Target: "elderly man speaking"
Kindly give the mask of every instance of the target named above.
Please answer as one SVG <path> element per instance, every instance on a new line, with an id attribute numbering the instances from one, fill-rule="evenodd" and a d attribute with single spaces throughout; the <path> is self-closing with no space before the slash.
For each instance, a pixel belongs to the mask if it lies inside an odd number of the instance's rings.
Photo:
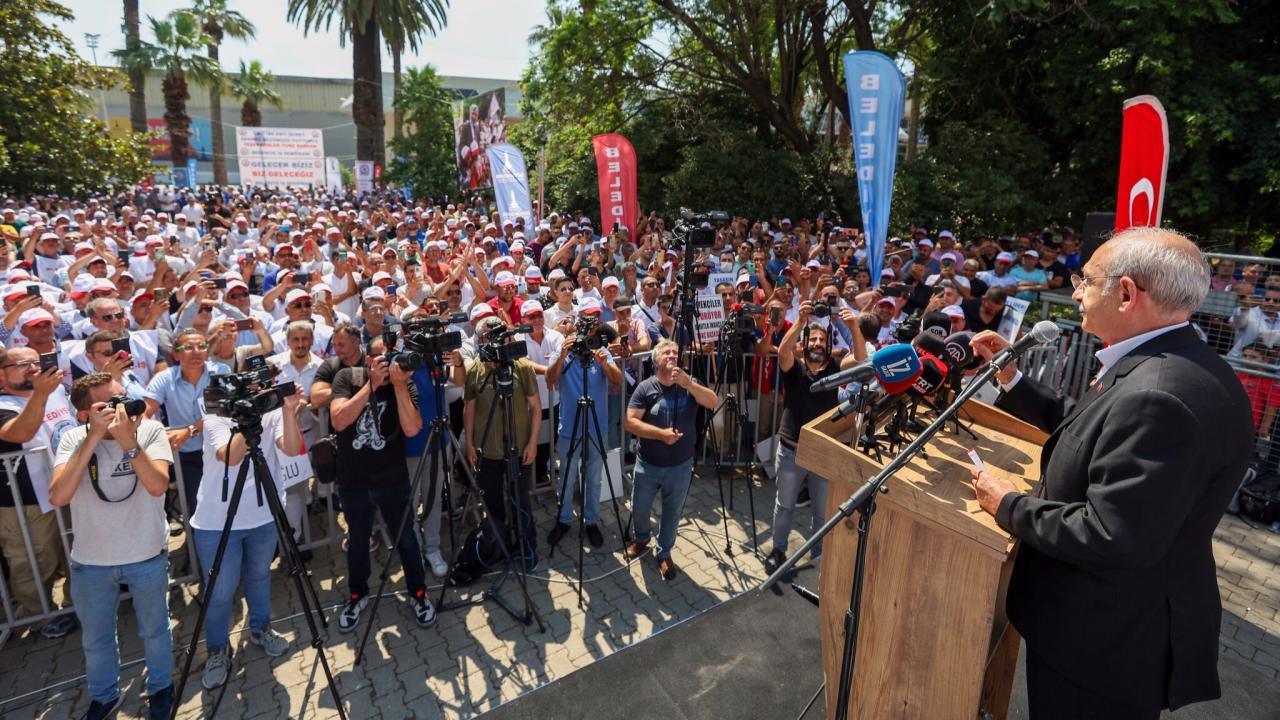
<path id="1" fill-rule="evenodd" d="M 1021 541 L 1007 595 L 1008 617 L 1026 640 L 1029 707 L 1032 720 L 1075 718 L 1139 720 L 1158 717 L 1161 710 L 1219 697 L 1217 658 L 1221 607 L 1211 543 L 1213 533 L 1244 473 L 1252 443 L 1250 404 L 1232 370 L 1199 337 L 1187 319 L 1203 303 L 1209 284 L 1209 268 L 1195 243 L 1170 230 L 1143 228 L 1124 231 L 1104 244 L 1071 280 L 1086 330 L 1107 344 L 1097 355 L 1101 367 L 1095 380 L 1074 405 L 1009 366 L 998 375 L 1003 392 L 996 405 L 1051 433 L 1041 455 L 1042 480 L 1035 495 L 1021 494 L 1005 479 L 973 471 L 979 505 Z M 983 331 L 971 344 L 988 358 L 1008 344 L 996 334 Z"/>

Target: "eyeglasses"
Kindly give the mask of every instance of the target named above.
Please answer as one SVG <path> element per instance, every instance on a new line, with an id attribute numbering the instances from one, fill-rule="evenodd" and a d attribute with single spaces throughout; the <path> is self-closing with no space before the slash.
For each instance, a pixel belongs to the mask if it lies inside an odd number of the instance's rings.
<path id="1" fill-rule="evenodd" d="M 212 307 L 206 306 L 201 306 L 197 312 L 202 314 L 205 313 L 212 313 Z"/>
<path id="2" fill-rule="evenodd" d="M 9 368 L 16 367 L 25 369 L 25 368 L 37 365 L 39 363 L 39 359 L 32 360 L 20 361 L 0 366 L 0 368 Z"/>
<path id="3" fill-rule="evenodd" d="M 1103 276 L 1082 276 L 1077 274 L 1073 274 L 1069 277 L 1074 290 L 1079 290 L 1082 286 L 1086 287 L 1091 284 L 1094 280 L 1103 279 L 1111 279 L 1125 277 L 1121 275 Z M 1138 290 L 1145 292 L 1145 288 L 1135 281 L 1134 283 Z"/>
<path id="4" fill-rule="evenodd" d="M 105 321 L 110 321 L 118 319 L 123 319 L 127 316 L 123 311 L 115 313 L 106 313 L 99 316 L 98 315 L 98 319 Z"/>
<path id="5" fill-rule="evenodd" d="M 300 302 L 295 302 L 288 307 L 295 309 L 311 309 L 313 306 L 311 302 L 304 301 Z"/>
<path id="6" fill-rule="evenodd" d="M 206 351 L 209 346 L 207 343 L 189 343 L 187 344 L 177 345 L 174 349 L 178 351 Z"/>
<path id="7" fill-rule="evenodd" d="M 236 300 L 248 297 L 248 292 L 237 292 L 226 295 L 227 299 L 232 300 Z"/>

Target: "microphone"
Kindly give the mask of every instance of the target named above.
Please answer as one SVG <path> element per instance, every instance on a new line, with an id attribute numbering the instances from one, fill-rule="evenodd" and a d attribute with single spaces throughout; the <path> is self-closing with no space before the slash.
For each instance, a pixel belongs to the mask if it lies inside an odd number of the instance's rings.
<path id="1" fill-rule="evenodd" d="M 970 331 L 961 331 L 952 334 L 945 339 L 944 352 L 940 355 L 952 368 L 964 370 L 976 365 L 978 357 L 972 348 L 970 343 L 975 334 Z"/>
<path id="2" fill-rule="evenodd" d="M 889 393 L 900 392 L 911 383 L 919 373 L 920 367 L 919 358 L 910 346 L 903 344 L 894 344 L 878 350 L 869 360 L 854 367 L 832 374 L 813 383 L 808 390 L 812 393 L 828 391 L 848 382 L 855 381 L 864 382 L 875 376 Z M 899 389 L 891 389 L 892 385 Z"/>
<path id="3" fill-rule="evenodd" d="M 945 342 L 943 338 L 931 331 L 921 331 L 912 341 L 912 345 L 918 352 L 922 352 L 930 354 L 936 357 L 943 357 L 946 353 Z"/>
<path id="4" fill-rule="evenodd" d="M 882 417 L 896 404 L 905 400 L 905 392 L 913 387 L 923 370 L 920 358 L 911 346 L 904 344 L 896 344 L 884 348 L 873 355 L 872 362 L 877 379 L 885 395 L 877 401 L 871 412 L 871 417 Z M 843 403 L 831 419 L 838 420 L 857 411 L 858 397 L 856 396 Z M 894 350 L 890 358 L 882 358 L 880 363 L 876 359 L 888 350 Z M 884 361 L 889 359 L 893 362 Z"/>
<path id="5" fill-rule="evenodd" d="M 913 394 L 925 397 L 932 396 L 942 387 L 948 376 L 948 369 L 944 361 L 929 352 L 920 352 L 921 372 L 914 382 L 910 390 Z"/>
<path id="6" fill-rule="evenodd" d="M 922 332 L 927 332 L 936 336 L 940 339 L 944 338 L 950 333 L 951 327 L 950 317 L 941 312 L 933 311 L 925 314 L 922 319 Z"/>
<path id="7" fill-rule="evenodd" d="M 1061 333 L 1060 328 L 1050 320 L 1042 320 L 1034 325 L 1031 331 L 1018 340 L 999 354 L 992 358 L 991 363 L 1001 369 L 1033 347 L 1050 343 L 1056 341 Z"/>

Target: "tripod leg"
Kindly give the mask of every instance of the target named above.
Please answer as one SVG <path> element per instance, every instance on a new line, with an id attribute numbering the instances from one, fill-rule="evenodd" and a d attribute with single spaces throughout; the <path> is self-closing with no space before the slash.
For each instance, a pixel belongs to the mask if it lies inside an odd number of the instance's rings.
<path id="1" fill-rule="evenodd" d="M 610 491 L 612 507 L 622 540 L 624 550 L 630 539 L 630 534 L 627 526 L 623 525 L 621 520 L 618 497 L 623 490 L 620 477 L 618 492 L 613 492 L 612 481 L 612 474 L 609 467 L 608 456 L 603 445 L 598 416 L 594 404 L 590 406 L 591 416 L 595 431 L 594 441 L 601 460 L 604 481 L 608 483 L 608 487 Z M 631 560 L 628 559 L 628 567 Z M 621 457 L 621 447 L 619 451 Z"/>

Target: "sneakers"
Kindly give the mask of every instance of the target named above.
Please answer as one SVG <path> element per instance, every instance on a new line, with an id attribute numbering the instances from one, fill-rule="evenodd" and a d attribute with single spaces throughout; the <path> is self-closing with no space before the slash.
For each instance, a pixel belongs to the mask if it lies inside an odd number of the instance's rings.
<path id="1" fill-rule="evenodd" d="M 680 570 L 672 558 L 668 557 L 658 558 L 658 568 L 664 580 L 670 581 L 679 574 Z"/>
<path id="2" fill-rule="evenodd" d="M 286 638 L 272 630 L 269 624 L 260 631 L 250 632 L 250 643 L 261 646 L 265 654 L 271 657 L 278 657 L 282 655 L 288 650 L 290 643 Z"/>
<path id="3" fill-rule="evenodd" d="M 216 651 L 211 651 L 206 662 L 202 678 L 202 686 L 207 690 L 217 689 L 226 683 L 231 667 L 230 647 Z"/>
<path id="4" fill-rule="evenodd" d="M 570 527 L 567 523 L 557 522 L 553 529 L 549 533 L 547 537 L 548 544 L 554 546 L 569 532 Z"/>
<path id="5" fill-rule="evenodd" d="M 168 720 L 172 709 L 174 694 L 174 689 L 172 685 L 148 697 L 148 720 Z"/>
<path id="6" fill-rule="evenodd" d="M 600 548 L 604 543 L 604 538 L 597 524 L 586 525 L 586 535 L 588 540 L 593 548 Z"/>
<path id="7" fill-rule="evenodd" d="M 420 627 L 429 627 L 435 624 L 437 619 L 436 611 L 425 591 L 420 590 L 416 596 L 411 599 L 415 619 Z"/>
<path id="8" fill-rule="evenodd" d="M 764 563 L 766 571 L 771 574 L 777 570 L 787 559 L 785 553 L 779 549 L 774 548 L 765 559 Z M 794 566 L 780 579 L 785 582 L 793 579 L 796 573 Z"/>
<path id="9" fill-rule="evenodd" d="M 640 557 L 648 551 L 648 541 L 633 541 L 627 545 L 624 551 L 626 557 L 630 559 L 636 559 Z"/>
<path id="10" fill-rule="evenodd" d="M 42 636 L 46 639 L 52 640 L 62 638 L 74 631 L 79 626 L 73 614 L 67 614 L 58 617 L 41 627 L 38 632 Z"/>
<path id="11" fill-rule="evenodd" d="M 86 714 L 83 716 L 83 720 L 105 720 L 109 718 L 114 718 L 123 704 L 123 695 L 118 695 L 112 700 L 105 703 L 93 700 Z"/>
<path id="12" fill-rule="evenodd" d="M 353 595 L 342 609 L 338 618 L 338 628 L 340 632 L 351 632 L 357 625 L 361 613 L 368 603 L 368 597 Z"/>
<path id="13" fill-rule="evenodd" d="M 439 550 L 434 550 L 427 553 L 425 557 L 433 575 L 437 578 L 442 578 L 448 573 L 449 567 Z"/>

